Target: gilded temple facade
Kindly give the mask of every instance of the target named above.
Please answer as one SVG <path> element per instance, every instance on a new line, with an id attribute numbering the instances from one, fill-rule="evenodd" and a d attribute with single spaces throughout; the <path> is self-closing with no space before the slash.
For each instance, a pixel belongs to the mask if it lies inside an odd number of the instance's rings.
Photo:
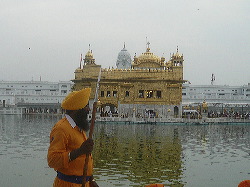
<path id="1" fill-rule="evenodd" d="M 125 47 L 122 50 L 118 55 L 118 59 L 116 64 L 118 68 L 113 68 L 105 69 L 96 63 L 92 51 L 88 51 L 85 56 L 83 65 L 75 70 L 75 76 L 73 90 L 79 90 L 86 87 L 91 87 L 92 91 L 90 101 L 90 106 L 94 99 L 99 72 L 101 68 L 101 77 L 99 84 L 98 97 L 99 109 L 101 116 L 138 117 L 160 117 L 164 118 L 172 116 L 173 117 L 180 117 L 181 112 L 182 94 L 182 85 L 185 81 L 183 79 L 183 55 L 180 55 L 177 47 L 177 52 L 172 54 L 170 60 L 166 61 L 164 57 L 159 57 L 150 51 L 149 44 L 147 44 L 146 52 L 145 52 L 138 56 L 135 55 L 132 62 Z"/>

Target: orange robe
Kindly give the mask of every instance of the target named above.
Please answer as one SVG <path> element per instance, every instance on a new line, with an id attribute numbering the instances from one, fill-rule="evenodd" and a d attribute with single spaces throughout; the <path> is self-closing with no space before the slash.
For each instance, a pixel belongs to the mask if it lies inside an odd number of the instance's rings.
<path id="1" fill-rule="evenodd" d="M 51 132 L 50 137 L 50 144 L 47 157 L 49 167 L 53 168 L 58 171 L 66 175 L 72 175 L 81 176 L 83 175 L 83 171 L 86 155 L 81 156 L 72 161 L 69 161 L 69 152 L 80 147 L 83 142 L 86 141 L 87 137 L 84 131 L 81 132 L 77 126 L 73 128 L 69 122 L 65 117 L 56 123 Z M 82 184 L 77 184 L 64 181 L 56 177 L 53 186 L 56 187 L 80 187 Z M 92 155 L 90 155 L 88 163 L 88 167 L 87 176 L 92 176 L 93 172 L 93 162 Z M 87 182 L 86 187 L 90 186 Z"/>

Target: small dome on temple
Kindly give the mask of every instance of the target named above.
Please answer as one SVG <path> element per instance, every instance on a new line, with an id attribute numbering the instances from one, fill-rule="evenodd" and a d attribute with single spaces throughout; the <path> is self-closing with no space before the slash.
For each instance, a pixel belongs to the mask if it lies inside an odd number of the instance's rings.
<path id="1" fill-rule="evenodd" d="M 92 50 L 90 50 L 90 46 L 89 44 L 89 49 L 85 56 L 84 63 L 86 65 L 95 64 L 95 61 Z"/>
<path id="2" fill-rule="evenodd" d="M 89 50 L 86 54 L 85 56 L 86 60 L 88 57 L 88 59 L 92 59 L 93 58 L 93 54 L 92 51 Z"/>
<path id="3" fill-rule="evenodd" d="M 183 56 L 181 55 L 180 55 L 177 51 L 174 55 L 175 57 L 180 58 Z"/>
<path id="4" fill-rule="evenodd" d="M 165 57 L 163 55 L 161 58 L 161 62 L 164 62 L 165 61 Z"/>
<path id="5" fill-rule="evenodd" d="M 177 58 L 183 58 L 183 55 L 180 55 L 178 51 L 178 45 L 177 47 L 177 52 L 175 54 L 174 53 L 172 57 L 176 59 Z"/>

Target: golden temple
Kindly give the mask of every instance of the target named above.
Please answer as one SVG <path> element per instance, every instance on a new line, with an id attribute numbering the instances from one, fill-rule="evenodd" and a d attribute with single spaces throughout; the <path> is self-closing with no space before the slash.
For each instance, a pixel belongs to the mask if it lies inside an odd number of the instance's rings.
<path id="1" fill-rule="evenodd" d="M 73 90 L 79 90 L 86 87 L 91 87 L 92 91 L 91 95 L 90 102 L 94 100 L 98 76 L 101 68 L 101 76 L 98 93 L 99 109 L 101 116 L 111 116 L 127 117 L 131 116 L 142 117 L 152 116 L 157 117 L 162 117 L 173 116 L 177 117 L 181 116 L 182 90 L 182 85 L 185 81 L 183 79 L 183 55 L 180 55 L 177 48 L 177 52 L 172 54 L 169 60 L 167 62 L 164 57 L 159 57 L 150 51 L 149 44 L 148 42 L 145 52 L 138 56 L 135 55 L 132 62 L 130 55 L 124 47 L 118 55 L 117 68 L 102 68 L 101 65 L 96 64 L 94 56 L 91 50 L 89 49 L 85 56 L 83 65 L 80 64 L 80 67 L 75 70 L 75 76 Z"/>

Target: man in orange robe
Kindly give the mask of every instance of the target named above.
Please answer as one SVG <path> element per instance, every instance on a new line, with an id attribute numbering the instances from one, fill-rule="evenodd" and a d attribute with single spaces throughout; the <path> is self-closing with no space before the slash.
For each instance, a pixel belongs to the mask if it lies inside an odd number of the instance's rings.
<path id="1" fill-rule="evenodd" d="M 66 113 L 64 118 L 58 121 L 52 129 L 50 136 L 50 144 L 47 157 L 49 167 L 54 168 L 57 172 L 57 177 L 55 178 L 53 186 L 56 187 L 78 187 L 82 186 L 83 176 L 83 170 L 85 163 L 86 154 L 90 154 L 88 162 L 86 181 L 85 187 L 98 187 L 97 183 L 94 181 L 93 174 L 93 161 L 91 153 L 93 149 L 94 144 L 92 139 L 88 139 L 85 132 L 89 130 L 89 124 L 87 120 L 87 115 L 89 112 L 89 108 L 88 103 L 90 95 L 91 89 L 87 88 L 82 90 L 72 92 L 66 97 L 62 103 L 62 108 L 66 110 Z"/>

